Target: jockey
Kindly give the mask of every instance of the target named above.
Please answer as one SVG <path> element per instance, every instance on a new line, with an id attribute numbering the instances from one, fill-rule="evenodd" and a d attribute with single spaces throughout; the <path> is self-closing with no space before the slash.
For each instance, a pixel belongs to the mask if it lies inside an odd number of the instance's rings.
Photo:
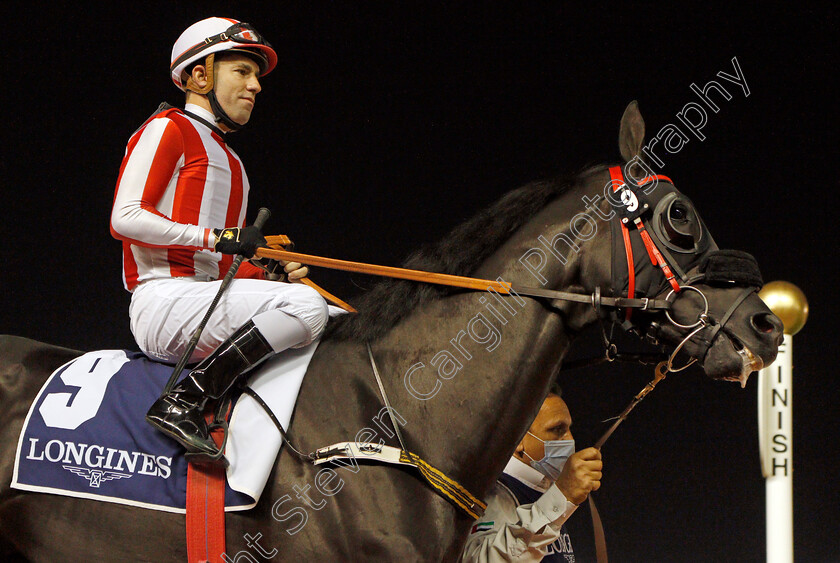
<path id="1" fill-rule="evenodd" d="M 257 227 L 244 225 L 250 185 L 241 160 L 226 143 L 226 134 L 241 129 L 249 120 L 262 79 L 277 65 L 277 53 L 251 25 L 235 20 L 215 17 L 201 20 L 186 29 L 173 45 L 170 70 L 173 83 L 187 94 L 184 110 L 164 106 L 130 137 L 118 177 L 111 219 L 111 233 L 123 243 L 123 278 L 126 289 L 132 293 L 129 313 L 131 330 L 140 348 L 150 357 L 166 362 L 177 363 L 212 302 L 236 254 L 252 258 L 257 248 L 267 243 Z M 307 285 L 270 281 L 265 269 L 280 270 L 284 266 L 290 282 L 298 281 L 309 272 L 298 263 L 244 264 L 215 309 L 189 361 L 202 361 L 168 393 L 152 405 L 145 418 L 192 453 L 214 455 L 218 452 L 203 417 L 208 402 L 219 400 L 244 375 L 267 358 L 286 349 L 307 346 L 321 335 L 328 318 L 326 301 Z"/>

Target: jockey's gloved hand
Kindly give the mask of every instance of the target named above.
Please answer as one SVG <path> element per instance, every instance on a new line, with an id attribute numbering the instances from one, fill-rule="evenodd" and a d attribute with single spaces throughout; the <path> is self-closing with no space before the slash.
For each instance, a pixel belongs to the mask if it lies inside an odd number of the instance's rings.
<path id="1" fill-rule="evenodd" d="M 252 257 L 258 247 L 267 246 L 267 241 L 258 228 L 252 225 L 242 228 L 237 227 L 221 229 L 212 229 L 217 240 L 214 246 L 214 251 L 226 254 L 241 254 L 248 258 Z"/>

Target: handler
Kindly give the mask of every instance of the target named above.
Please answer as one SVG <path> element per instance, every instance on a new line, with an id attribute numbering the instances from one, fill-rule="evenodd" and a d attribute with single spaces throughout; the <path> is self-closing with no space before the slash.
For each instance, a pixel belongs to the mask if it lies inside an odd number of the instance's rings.
<path id="1" fill-rule="evenodd" d="M 240 129 L 249 121 L 262 78 L 276 66 L 277 56 L 270 44 L 249 24 L 215 16 L 193 24 L 182 33 L 172 48 L 170 71 L 174 84 L 186 93 L 185 109 L 164 108 L 150 118 L 130 138 L 120 170 L 111 217 L 111 234 L 123 242 L 123 280 L 132 297 L 129 311 L 131 331 L 143 352 L 160 361 L 177 363 L 209 307 L 236 253 L 250 258 L 266 241 L 257 227 L 244 225 L 250 185 L 241 160 L 226 143 L 226 134 Z M 238 272 L 210 318 L 190 361 L 203 361 L 148 410 L 147 421 L 194 453 L 213 455 L 217 452 L 204 419 L 205 406 L 221 397 L 250 370 L 276 352 L 307 345 L 320 336 L 329 317 L 324 299 L 309 286 L 268 281 L 261 270 L 246 263 Z M 284 264 L 291 282 L 308 274 L 298 263 Z"/>
<path id="2" fill-rule="evenodd" d="M 558 393 L 549 393 L 530 428 L 520 443 L 489 496 L 485 515 L 476 521 L 467 540 L 461 561 L 483 563 L 507 561 L 525 562 L 550 561 L 573 563 L 575 559 L 571 542 L 564 523 L 591 492 L 600 488 L 602 464 L 600 451 L 591 447 L 575 453 L 573 437 L 570 430 L 572 421 L 569 409 Z"/>

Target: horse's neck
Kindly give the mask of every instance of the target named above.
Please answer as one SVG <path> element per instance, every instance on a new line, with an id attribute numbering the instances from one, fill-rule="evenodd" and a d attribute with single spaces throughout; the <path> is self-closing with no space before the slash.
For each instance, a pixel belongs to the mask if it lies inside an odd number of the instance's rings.
<path id="1" fill-rule="evenodd" d="M 389 371 L 393 390 L 391 400 L 406 422 L 403 430 L 410 447 L 482 495 L 492 482 L 483 477 L 485 467 L 492 476 L 500 472 L 515 447 L 515 442 L 534 417 L 574 333 L 595 319 L 591 311 L 580 305 L 556 303 L 556 311 L 531 298 L 468 292 L 431 302 L 409 317 L 373 346 Z M 609 228 L 603 228 L 601 235 L 585 242 L 576 242 L 569 229 L 572 218 L 584 210 L 579 195 L 568 194 L 548 205 L 509 239 L 475 273 L 476 278 L 500 278 L 518 285 L 565 290 L 581 290 L 580 273 L 590 254 L 604 255 L 599 246 L 609 246 Z M 565 234 L 574 246 L 557 241 Z M 546 247 L 554 241 L 554 251 Z"/>

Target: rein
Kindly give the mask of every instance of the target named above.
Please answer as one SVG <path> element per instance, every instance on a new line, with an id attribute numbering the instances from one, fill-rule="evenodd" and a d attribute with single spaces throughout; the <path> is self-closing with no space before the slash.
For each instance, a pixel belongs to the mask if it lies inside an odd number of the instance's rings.
<path id="1" fill-rule="evenodd" d="M 627 225 L 632 221 L 640 233 L 653 265 L 660 267 L 675 292 L 679 292 L 680 287 L 671 268 L 657 247 L 641 220 L 641 215 L 649 209 L 649 204 L 641 202 L 638 194 L 633 190 L 630 196 L 636 204 L 635 208 L 631 205 L 620 208 L 622 215 L 621 222 L 630 279 L 630 284 L 627 297 L 613 297 L 603 296 L 599 287 L 591 295 L 510 284 L 499 279 L 491 280 L 349 261 L 287 251 L 284 246 L 290 244 L 290 239 L 283 235 L 266 237 L 268 248 L 257 248 L 256 257 L 302 263 L 306 265 L 359 273 L 483 291 L 490 291 L 506 295 L 520 295 L 589 304 L 596 308 L 606 307 L 627 309 L 628 315 L 634 309 L 649 311 L 669 311 L 672 304 L 667 300 L 646 297 L 636 298 L 634 287 L 635 283 L 633 253 Z M 621 190 L 631 193 L 620 166 L 610 167 L 611 181 L 615 192 Z M 661 180 L 673 183 L 667 176 L 653 175 L 642 179 L 637 187 Z M 324 292 L 324 297 L 340 306 L 347 305 Z"/>
<path id="2" fill-rule="evenodd" d="M 298 253 L 274 248 L 276 240 L 284 235 L 266 237 L 269 247 L 258 248 L 255 255 L 260 258 L 274 259 L 339 270 L 394 278 L 483 291 L 489 291 L 507 295 L 521 295 L 590 304 L 594 307 L 634 308 L 653 311 L 671 309 L 671 303 L 666 300 L 653 298 L 610 297 L 601 295 L 599 287 L 593 294 L 582 294 L 511 284 L 503 281 L 475 278 L 363 263 Z"/>

